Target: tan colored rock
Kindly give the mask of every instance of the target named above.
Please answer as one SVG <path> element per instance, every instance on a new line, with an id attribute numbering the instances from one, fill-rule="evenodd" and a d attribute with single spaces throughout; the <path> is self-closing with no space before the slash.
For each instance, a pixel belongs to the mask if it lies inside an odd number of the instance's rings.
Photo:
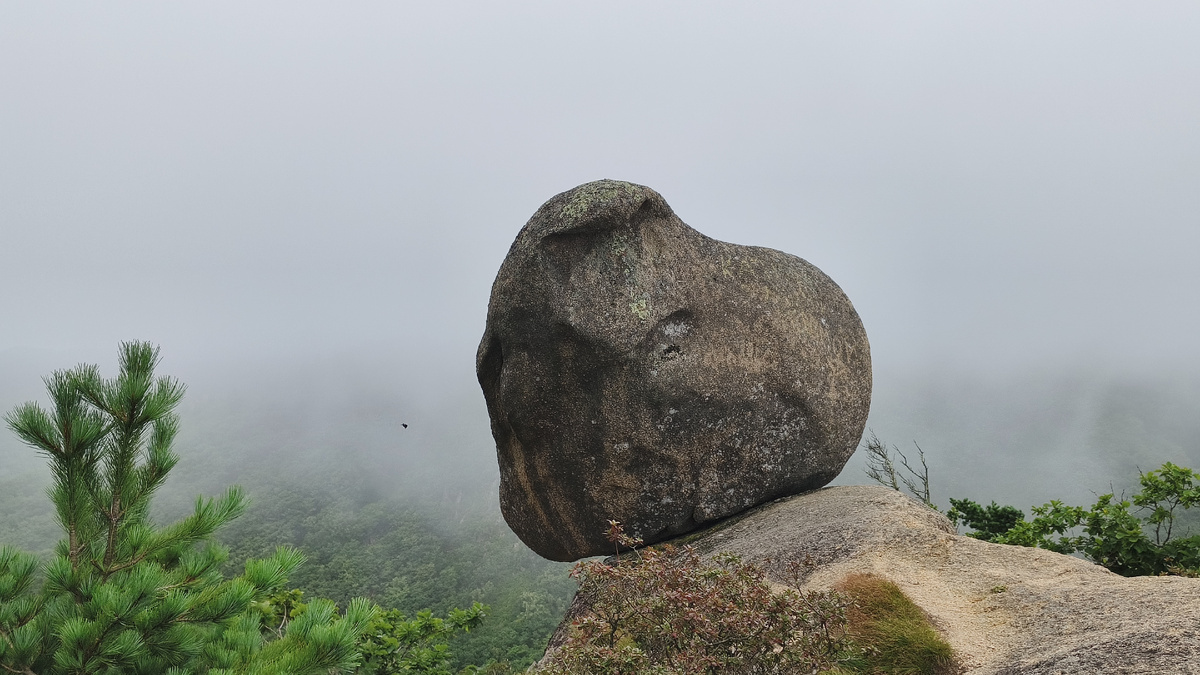
<path id="1" fill-rule="evenodd" d="M 816 569 L 805 581 L 806 588 L 827 589 L 851 573 L 872 573 L 893 581 L 930 616 L 960 656 L 966 672 L 981 675 L 1128 674 L 1200 674 L 1200 579 L 1173 577 L 1121 577 L 1087 561 L 1039 549 L 993 544 L 955 534 L 946 518 L 893 490 L 880 487 L 853 486 L 828 488 L 768 504 L 696 537 L 691 543 L 709 555 L 725 550 L 764 564 L 778 576 L 787 562 L 811 557 Z"/>
<path id="2" fill-rule="evenodd" d="M 724 243 L 705 236 L 683 223 L 658 193 L 646 187 L 617 181 L 597 181 L 556 196 L 540 208 L 516 238 L 494 284 L 476 366 L 499 452 L 501 509 L 509 525 L 535 552 L 554 560 L 572 560 L 609 551 L 603 533 L 606 520 L 620 520 L 630 533 L 650 543 L 682 534 L 772 499 L 820 487 L 835 478 L 858 445 L 869 408 L 872 372 L 866 335 L 852 304 L 832 280 L 808 262 L 777 250 Z"/>

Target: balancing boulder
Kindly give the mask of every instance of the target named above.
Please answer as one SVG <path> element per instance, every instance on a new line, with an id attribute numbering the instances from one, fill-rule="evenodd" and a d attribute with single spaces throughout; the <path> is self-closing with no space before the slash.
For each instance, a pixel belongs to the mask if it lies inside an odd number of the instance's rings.
<path id="1" fill-rule="evenodd" d="M 658 193 L 644 186 L 605 180 L 583 185 L 548 200 L 519 233 L 495 280 L 476 364 L 498 450 L 501 510 L 522 541 L 547 559 L 567 561 L 613 551 L 605 536 L 606 521 L 617 520 L 648 543 L 669 539 L 772 499 L 822 487 L 838 474 L 859 443 L 869 408 L 871 388 L 869 345 L 859 317 L 841 289 L 817 268 L 798 257 L 770 249 L 729 244 L 704 236 L 681 221 Z"/>

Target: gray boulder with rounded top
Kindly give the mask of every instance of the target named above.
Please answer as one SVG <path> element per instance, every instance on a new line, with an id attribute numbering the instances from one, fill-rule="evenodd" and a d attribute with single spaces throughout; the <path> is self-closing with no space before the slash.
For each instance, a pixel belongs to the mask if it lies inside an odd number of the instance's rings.
<path id="1" fill-rule="evenodd" d="M 835 478 L 858 445 L 869 409 L 871 374 L 868 339 L 853 306 L 835 283 L 807 261 L 776 250 L 725 243 L 706 237 L 682 222 L 658 193 L 642 185 L 606 180 L 583 185 L 548 200 L 519 233 L 495 280 L 476 365 L 498 449 L 501 509 L 509 525 L 534 551 L 553 560 L 571 560 L 612 551 L 603 533 L 607 520 L 618 520 L 648 543 L 673 537 L 778 497 L 821 487 Z"/>

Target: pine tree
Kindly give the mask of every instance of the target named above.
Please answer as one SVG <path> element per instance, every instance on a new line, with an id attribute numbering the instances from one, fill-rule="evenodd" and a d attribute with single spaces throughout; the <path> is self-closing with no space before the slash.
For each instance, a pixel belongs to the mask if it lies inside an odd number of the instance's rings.
<path id="1" fill-rule="evenodd" d="M 43 565 L 34 556 L 6 547 L 0 548 L 0 670 L 27 675 L 182 675 L 191 673 L 264 675 L 347 672 L 359 662 L 357 642 L 378 610 L 365 600 L 354 600 L 342 616 L 330 601 L 317 600 L 280 635 L 262 627 L 262 614 L 251 607 L 284 587 L 287 577 L 304 561 L 301 552 L 283 546 L 271 558 L 248 561 L 242 575 L 226 579 L 219 570 L 228 553 L 211 539 L 215 531 L 245 511 L 246 496 L 235 486 L 218 498 L 198 499 L 193 514 L 168 526 L 157 526 L 150 517 L 150 501 L 179 459 L 171 447 L 179 426 L 175 410 L 185 391 L 175 379 L 154 376 L 159 349 L 146 343 L 123 343 L 120 350 L 120 374 L 114 379 L 103 379 L 94 365 L 56 372 L 45 380 L 52 406 L 49 412 L 34 402 L 19 406 L 6 417 L 7 425 L 26 443 L 48 458 L 53 480 L 48 491 L 64 534 L 52 559 Z"/>

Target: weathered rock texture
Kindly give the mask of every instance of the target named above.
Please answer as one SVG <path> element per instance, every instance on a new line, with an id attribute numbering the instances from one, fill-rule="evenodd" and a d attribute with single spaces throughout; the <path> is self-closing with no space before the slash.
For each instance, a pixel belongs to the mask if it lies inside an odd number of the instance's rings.
<path id="1" fill-rule="evenodd" d="M 485 334 L 478 351 L 477 372 L 488 406 L 501 469 L 500 500 L 505 519 L 526 544 L 548 559 L 571 560 L 612 550 L 602 535 L 606 521 L 613 518 L 649 543 L 669 538 L 775 498 L 819 487 L 834 479 L 857 446 L 869 408 L 871 375 L 868 340 L 852 304 L 833 281 L 805 260 L 775 250 L 718 242 L 686 226 L 653 189 L 622 182 L 601 180 L 558 195 L 542 206 L 518 235 L 493 285 Z"/>
<path id="2" fill-rule="evenodd" d="M 982 675 L 1128 674 L 1200 673 L 1200 579 L 1173 577 L 1121 577 L 1087 561 L 1039 549 L 993 544 L 955 534 L 946 518 L 893 490 L 880 487 L 854 486 L 828 488 L 766 505 L 698 536 L 691 544 L 709 555 L 728 550 L 765 566 L 780 580 L 786 562 L 811 557 L 817 568 L 804 582 L 807 589 L 828 589 L 851 573 L 873 573 L 892 581 L 929 614 L 959 655 L 966 672 Z M 557 647 L 565 637 L 565 624 L 550 643 Z M 573 606 L 567 617 L 577 616 L 585 609 Z"/>

